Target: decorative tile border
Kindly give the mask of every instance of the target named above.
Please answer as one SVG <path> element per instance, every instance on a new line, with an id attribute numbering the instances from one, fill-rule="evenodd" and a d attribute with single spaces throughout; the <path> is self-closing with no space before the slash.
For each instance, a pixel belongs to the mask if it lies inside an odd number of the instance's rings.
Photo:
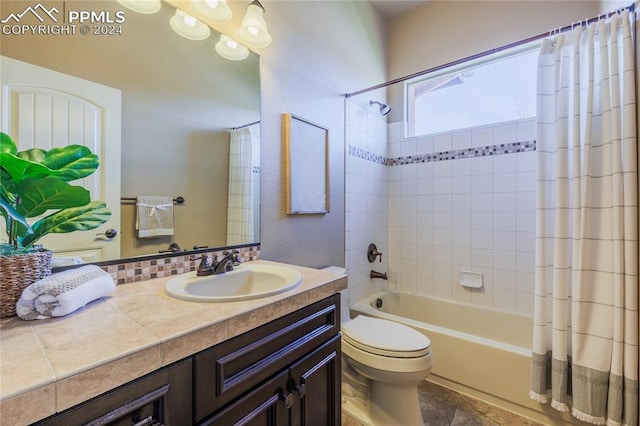
<path id="1" fill-rule="evenodd" d="M 391 166 L 440 161 L 507 154 L 534 151 L 536 150 L 536 140 L 518 142 L 492 145 L 481 147 L 468 148 L 435 153 L 393 158 L 386 158 L 363 149 L 352 145 L 348 145 L 348 153 L 353 156 L 387 166 Z"/>
<path id="2" fill-rule="evenodd" d="M 180 274 L 196 270 L 202 253 L 211 256 L 220 256 L 225 249 L 209 251 L 201 251 L 193 255 L 183 255 L 147 260 L 138 260 L 131 262 L 108 265 L 101 265 L 101 268 L 110 274 L 117 285 L 137 282 Z M 240 257 L 242 262 L 250 261 L 259 259 L 260 255 L 260 245 L 254 245 L 235 248 L 240 252 Z"/>
<path id="3" fill-rule="evenodd" d="M 380 155 L 375 154 L 368 151 L 362 148 L 352 145 L 348 144 L 348 151 L 349 155 L 356 156 L 354 157 L 360 158 L 379 164 L 384 165 L 388 165 L 389 159 L 386 158 Z"/>

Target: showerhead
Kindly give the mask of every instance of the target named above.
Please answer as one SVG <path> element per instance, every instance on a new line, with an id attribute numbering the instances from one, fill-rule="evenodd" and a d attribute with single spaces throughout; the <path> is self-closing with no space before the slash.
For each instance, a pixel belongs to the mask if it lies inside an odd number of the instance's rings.
<path id="1" fill-rule="evenodd" d="M 382 116 L 386 116 L 391 110 L 391 106 L 388 105 L 377 101 L 370 100 L 370 106 L 377 105 L 379 106 L 379 112 Z"/>

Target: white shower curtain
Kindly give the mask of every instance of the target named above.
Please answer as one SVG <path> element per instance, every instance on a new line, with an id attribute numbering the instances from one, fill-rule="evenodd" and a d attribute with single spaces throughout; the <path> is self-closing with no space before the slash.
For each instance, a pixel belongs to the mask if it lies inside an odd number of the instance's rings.
<path id="1" fill-rule="evenodd" d="M 230 131 L 229 181 L 227 225 L 227 245 L 245 244 L 257 241 L 255 233 L 254 214 L 254 189 L 252 173 L 253 167 L 252 130 L 248 127 Z"/>
<path id="2" fill-rule="evenodd" d="M 550 397 L 553 408 L 563 411 L 571 410 L 575 417 L 594 424 L 638 425 L 638 201 L 635 73 L 631 15 L 625 12 L 543 41 L 539 57 L 538 79 L 536 264 L 531 398 L 544 403 Z"/>

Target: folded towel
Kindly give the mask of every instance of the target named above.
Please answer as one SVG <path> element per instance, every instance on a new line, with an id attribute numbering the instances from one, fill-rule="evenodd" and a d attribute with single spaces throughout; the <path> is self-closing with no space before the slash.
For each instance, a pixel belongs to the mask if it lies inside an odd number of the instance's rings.
<path id="1" fill-rule="evenodd" d="M 47 319 L 45 318 L 64 316 L 82 307 L 94 300 L 112 293 L 115 288 L 115 283 L 110 275 L 96 265 L 88 265 L 54 274 L 37 281 L 25 288 L 16 306 L 16 312 L 19 317 L 24 320 Z"/>
<path id="2" fill-rule="evenodd" d="M 52 268 L 62 267 L 66 266 L 77 265 L 85 263 L 85 261 L 80 257 L 55 257 L 55 255 L 52 259 L 52 265 L 51 263 Z"/>
<path id="3" fill-rule="evenodd" d="M 160 237 L 161 236 L 174 235 L 173 201 L 172 197 L 162 196 L 138 196 L 136 206 L 136 228 L 138 238 Z"/>

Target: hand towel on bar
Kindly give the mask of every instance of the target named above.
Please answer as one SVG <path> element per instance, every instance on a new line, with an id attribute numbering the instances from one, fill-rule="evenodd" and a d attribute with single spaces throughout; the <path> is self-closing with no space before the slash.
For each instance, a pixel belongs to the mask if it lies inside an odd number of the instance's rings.
<path id="1" fill-rule="evenodd" d="M 89 302 L 110 294 L 115 290 L 115 284 L 113 278 L 106 272 L 96 265 L 89 265 L 53 274 L 35 282 L 25 288 L 16 306 L 16 312 L 19 317 L 24 320 L 46 319 L 52 317 L 58 317 L 66 315 L 84 306 Z"/>
<path id="2" fill-rule="evenodd" d="M 138 196 L 136 206 L 136 228 L 138 238 L 145 238 L 167 236 L 174 235 L 173 201 L 172 197 L 162 196 Z"/>

